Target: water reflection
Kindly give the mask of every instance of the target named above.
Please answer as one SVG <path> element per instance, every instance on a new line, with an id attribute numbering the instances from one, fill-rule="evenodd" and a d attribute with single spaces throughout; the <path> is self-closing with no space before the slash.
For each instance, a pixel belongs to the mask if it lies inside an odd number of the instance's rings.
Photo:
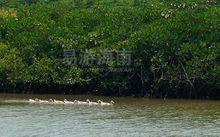
<path id="1" fill-rule="evenodd" d="M 166 101 L 160 100 L 138 99 L 132 98 L 109 98 L 89 96 L 75 96 L 41 95 L 36 96 L 28 95 L 16 95 L 2 94 L 0 97 L 0 132 L 1 136 L 61 136 L 59 137 L 68 136 L 96 136 L 100 137 L 104 136 L 108 137 L 133 136 L 192 136 L 220 136 L 220 102 L 216 101 L 201 101 L 179 100 L 170 100 Z M 65 98 L 69 100 L 79 99 L 80 100 L 85 100 L 88 98 L 93 101 L 101 100 L 106 101 L 114 100 L 117 103 L 111 107 L 96 106 L 62 105 L 31 104 L 24 101 L 30 98 L 36 98 L 47 99 L 54 98 L 58 100 L 62 100 Z"/>

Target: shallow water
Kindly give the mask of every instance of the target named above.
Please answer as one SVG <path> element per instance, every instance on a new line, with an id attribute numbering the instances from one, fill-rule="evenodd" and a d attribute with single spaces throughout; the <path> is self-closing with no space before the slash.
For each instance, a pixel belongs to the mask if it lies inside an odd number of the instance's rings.
<path id="1" fill-rule="evenodd" d="M 220 101 L 206 101 L 184 100 L 169 100 L 165 101 L 161 100 L 152 100 L 140 98 L 112 98 L 89 96 L 73 96 L 51 95 L 41 95 L 37 96 L 27 95 L 20 95 L 0 94 L 0 136 L 2 137 L 49 136 L 66 137 L 71 136 L 88 137 L 125 137 L 137 137 L 141 136 L 145 137 L 152 136 L 199 136 L 197 137 L 206 136 L 220 136 Z M 80 100 L 85 100 L 88 98 L 93 101 L 100 99 L 107 101 L 113 100 L 117 103 L 113 106 L 94 106 L 72 105 L 59 105 L 31 104 L 25 101 L 28 99 L 36 97 L 43 99 L 48 99 L 53 98 L 61 100 L 65 98 L 69 100 L 79 99 Z"/>

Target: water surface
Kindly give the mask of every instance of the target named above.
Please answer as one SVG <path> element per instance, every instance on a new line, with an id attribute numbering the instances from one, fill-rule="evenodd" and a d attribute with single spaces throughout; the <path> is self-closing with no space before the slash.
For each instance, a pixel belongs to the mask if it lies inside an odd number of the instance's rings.
<path id="1" fill-rule="evenodd" d="M 220 101 L 207 101 L 185 100 L 153 100 L 141 98 L 111 98 L 91 96 L 74 96 L 52 95 L 22 95 L 0 94 L 0 136 L 5 137 L 20 137 L 39 136 L 70 137 L 74 136 L 81 137 L 126 137 L 137 137 L 141 136 L 145 137 L 152 136 L 196 136 L 200 137 L 202 136 L 207 137 L 220 136 Z M 53 98 L 61 100 L 65 98 L 69 100 L 79 99 L 80 100 L 85 100 L 88 98 L 93 101 L 100 99 L 107 101 L 113 100 L 117 103 L 113 106 L 93 106 L 71 105 L 55 105 L 35 104 L 31 104 L 26 101 L 27 99 L 37 97 L 43 99 L 48 99 Z"/>

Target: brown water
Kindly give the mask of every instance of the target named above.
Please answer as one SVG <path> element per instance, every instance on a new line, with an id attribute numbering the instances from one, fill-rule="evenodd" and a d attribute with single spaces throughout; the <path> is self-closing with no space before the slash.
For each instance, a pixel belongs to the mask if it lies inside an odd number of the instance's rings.
<path id="1" fill-rule="evenodd" d="M 199 136 L 197 137 L 206 136 L 220 136 L 220 101 L 206 101 L 184 100 L 169 100 L 165 101 L 161 100 L 152 100 L 140 98 L 112 98 L 89 96 L 77 96 L 47 95 L 31 96 L 33 95 L 20 95 L 0 94 L 0 136 L 3 137 L 48 136 L 49 137 L 53 136 L 58 137 L 70 137 L 74 136 L 79 137 L 124 137 L 137 137 L 141 136 L 145 137 L 150 136 Z M 117 103 L 113 106 L 93 106 L 71 105 L 61 105 L 31 104 L 26 101 L 27 99 L 37 97 L 43 99 L 48 99 L 53 98 L 62 100 L 65 98 L 71 100 L 77 99 L 80 100 L 85 100 L 88 98 L 93 101 L 100 99 L 107 101 L 113 100 Z"/>

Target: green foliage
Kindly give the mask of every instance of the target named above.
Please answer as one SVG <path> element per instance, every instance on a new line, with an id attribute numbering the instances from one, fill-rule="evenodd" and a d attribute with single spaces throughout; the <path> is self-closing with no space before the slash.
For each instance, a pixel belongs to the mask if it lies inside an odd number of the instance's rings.
<path id="1" fill-rule="evenodd" d="M 86 4 L 88 8 L 93 6 L 94 5 L 94 1 L 92 0 L 87 0 L 87 4 Z"/>
<path id="2" fill-rule="evenodd" d="M 74 3 L 76 7 L 82 7 L 83 5 L 82 0 L 74 0 Z"/>
<path id="3" fill-rule="evenodd" d="M 220 10 L 218 1 L 214 1 L 188 0 L 184 2 L 177 0 L 168 1 L 162 0 L 121 0 L 117 1 L 113 0 L 63 0 L 59 1 L 53 0 L 36 2 L 27 6 L 22 2 L 17 0 L 11 3 L 4 1 L 0 2 L 1 7 L 0 11 L 0 81 L 3 85 L 9 83 L 12 85 L 19 83 L 41 83 L 51 85 L 79 85 L 82 87 L 90 87 L 95 94 L 110 95 L 135 95 L 139 96 L 149 95 L 155 97 L 190 97 L 199 98 L 215 96 L 219 95 L 220 61 L 220 38 Z M 95 66 L 90 67 L 76 66 L 66 66 L 62 59 L 64 49 L 88 50 L 98 55 L 105 50 L 117 52 L 123 50 L 128 51 L 132 51 L 134 57 L 132 66 L 133 72 L 119 73 L 115 72 L 107 73 L 100 71 L 102 68 Z M 111 70 L 118 69 L 114 62 L 105 69 Z M 206 89 L 206 93 L 201 92 L 203 87 L 211 87 Z"/>

